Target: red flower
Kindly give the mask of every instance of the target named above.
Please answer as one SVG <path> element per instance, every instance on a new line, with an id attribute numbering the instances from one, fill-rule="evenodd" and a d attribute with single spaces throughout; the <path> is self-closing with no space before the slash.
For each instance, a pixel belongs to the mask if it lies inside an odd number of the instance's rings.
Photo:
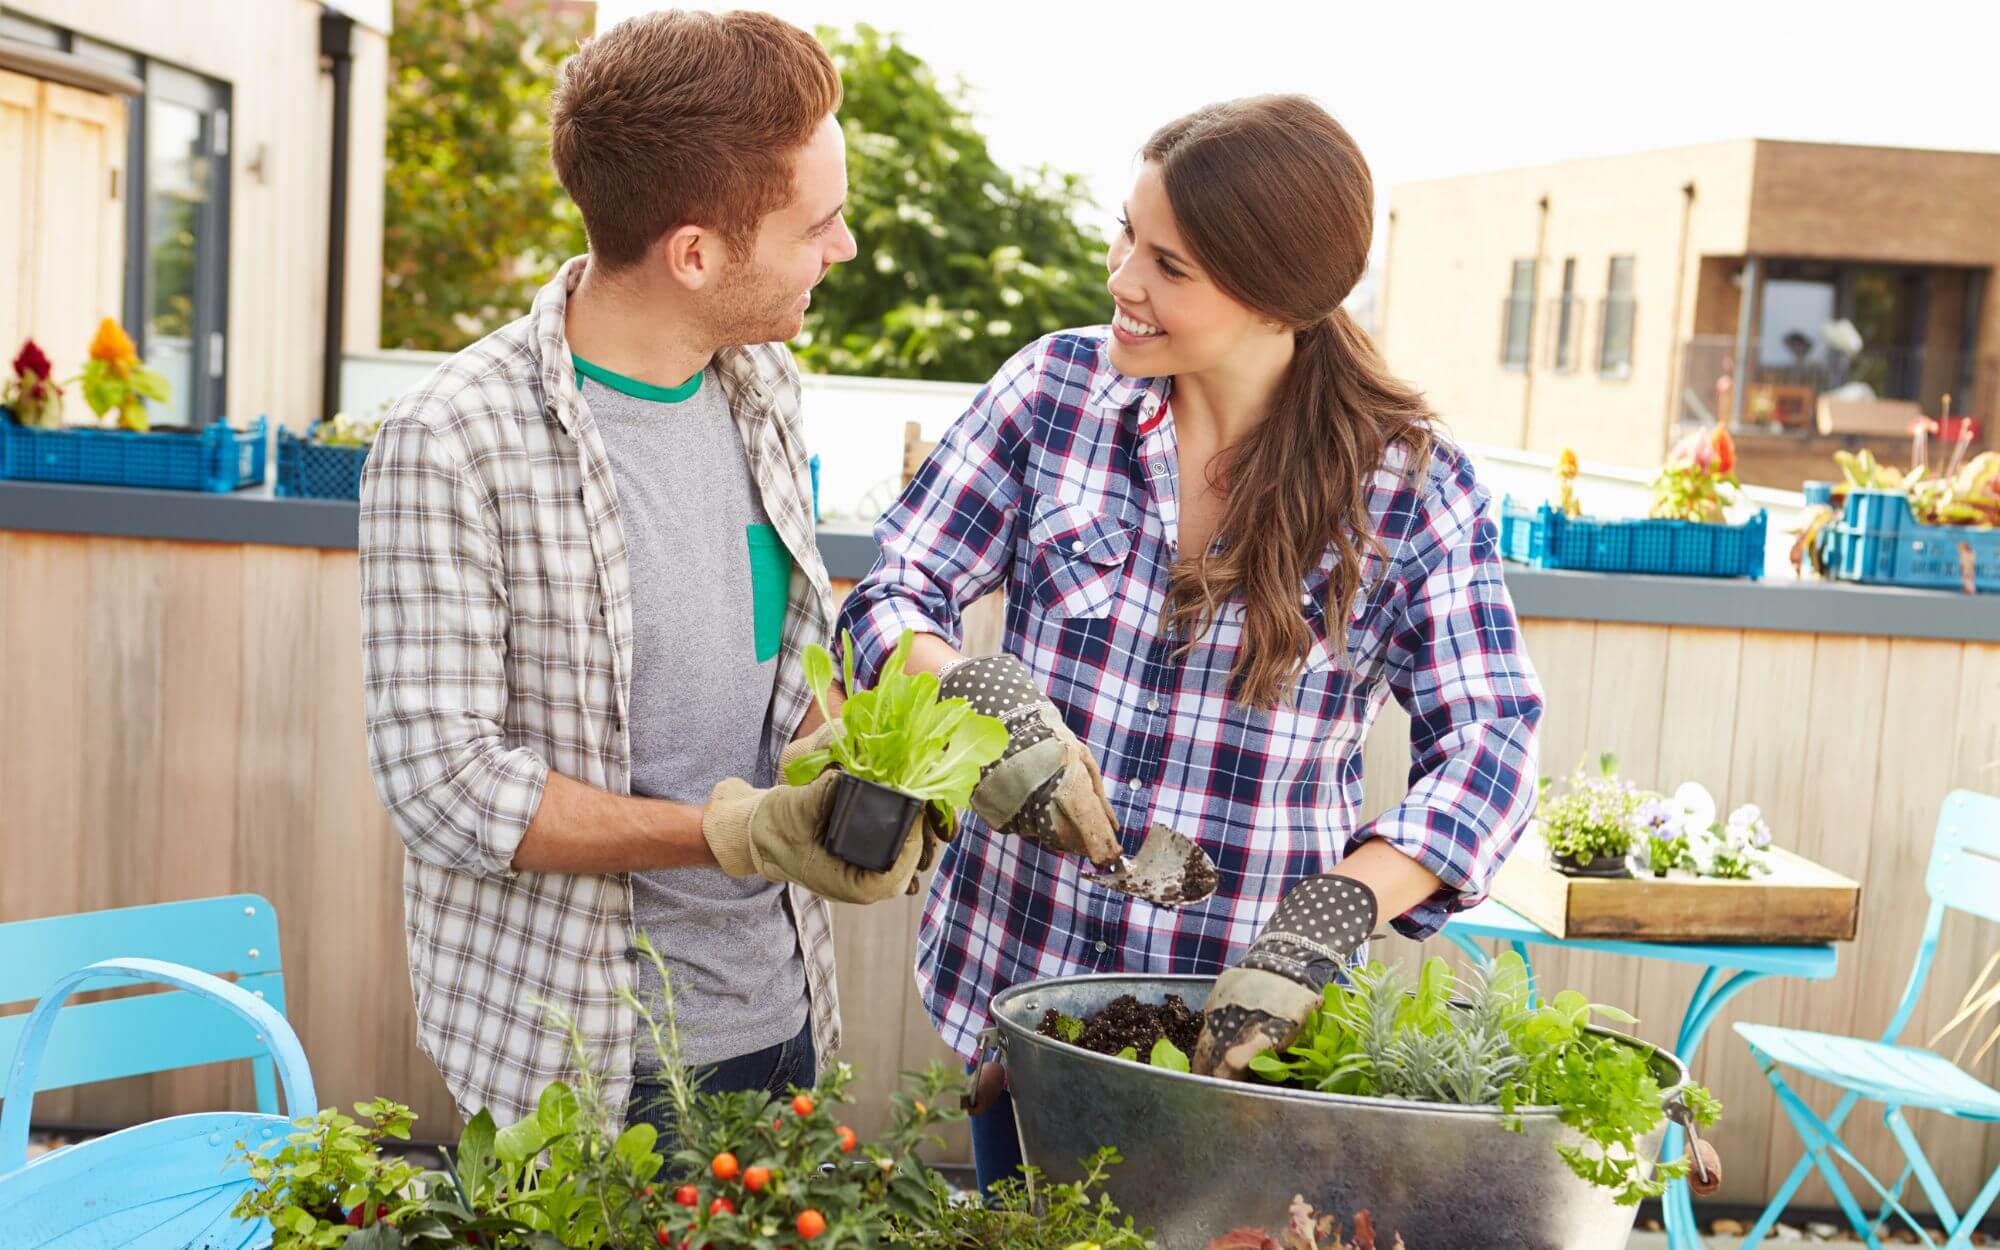
<path id="1" fill-rule="evenodd" d="M 1736 463 L 1736 452 L 1731 435 L 1725 426 L 1718 425 L 1714 428 L 1711 440 L 1711 445 L 1714 456 L 1713 473 L 1725 476 L 1733 473 Z"/>
<path id="2" fill-rule="evenodd" d="M 47 380 L 52 375 L 52 365 L 44 352 L 30 339 L 24 342 L 22 347 L 12 363 L 15 373 L 25 378 L 31 373 L 41 380 Z"/>

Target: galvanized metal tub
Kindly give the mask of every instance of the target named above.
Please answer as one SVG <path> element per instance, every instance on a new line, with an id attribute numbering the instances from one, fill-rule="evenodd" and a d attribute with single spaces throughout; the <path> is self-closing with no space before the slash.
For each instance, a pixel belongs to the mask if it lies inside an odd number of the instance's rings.
<path id="1" fill-rule="evenodd" d="M 1106 975 L 1061 978 L 1017 986 L 995 997 L 991 1005 L 1026 1160 L 1059 1181 L 1080 1176 L 1079 1163 L 1105 1145 L 1116 1147 L 1124 1161 L 1109 1174 L 1108 1189 L 1120 1207 L 1153 1229 L 1162 1250 L 1201 1250 L 1213 1239 L 1236 1228 L 1281 1229 L 1294 1194 L 1350 1227 L 1354 1212 L 1368 1210 L 1385 1247 L 1399 1234 L 1410 1250 L 1617 1250 L 1632 1232 L 1636 1210 L 1575 1176 L 1557 1154 L 1556 1144 L 1581 1142 L 1549 1109 L 1521 1109 L 1519 1133 L 1505 1128 L 1499 1110 L 1294 1091 L 1189 1075 L 1111 1059 L 1035 1033 L 1047 1009 L 1085 1017 L 1124 993 L 1153 1004 L 1177 993 L 1196 1011 L 1205 1001 L 1213 978 L 1192 976 Z M 1684 1065 L 1666 1052 L 1654 1052 L 1661 1086 L 1670 1100 L 1688 1079 Z M 1641 1143 L 1649 1168 L 1659 1149 L 1664 1126 Z"/>

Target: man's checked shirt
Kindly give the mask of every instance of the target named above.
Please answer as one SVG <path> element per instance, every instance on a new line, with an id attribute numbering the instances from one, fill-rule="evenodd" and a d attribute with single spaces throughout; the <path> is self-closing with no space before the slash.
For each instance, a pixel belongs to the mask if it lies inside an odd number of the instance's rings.
<path id="1" fill-rule="evenodd" d="M 1482 897 L 1535 802 L 1535 737 L 1543 703 L 1503 580 L 1489 500 L 1462 451 L 1441 440 L 1421 474 L 1392 463 L 1376 474 L 1370 508 L 1388 560 L 1369 559 L 1351 620 L 1326 620 L 1332 549 L 1297 589 L 1314 640 L 1289 704 L 1251 709 L 1228 698 L 1228 679 L 1242 641 L 1243 603 L 1231 600 L 1184 658 L 1160 627 L 1178 517 L 1175 431 L 1168 403 L 1171 379 L 1128 379 L 1109 366 L 1102 329 L 1056 333 L 1025 348 L 982 390 L 877 527 L 882 558 L 846 603 L 840 625 L 853 633 L 858 679 L 866 685 L 905 629 L 961 640 L 961 608 L 993 588 L 1005 589 L 1005 648 L 1022 659 L 1099 762 L 1128 854 L 1156 820 L 1196 838 L 1215 860 L 1221 885 L 1209 900 L 1176 912 L 1094 886 L 1077 859 L 990 831 L 974 816 L 942 859 L 920 927 L 916 976 L 934 1023 L 959 1055 L 973 1056 L 991 995 L 1018 982 L 1079 972 L 1213 973 L 1238 962 L 1291 884 L 1328 871 L 1364 840 L 1381 837 L 1438 875 L 1443 888 L 1395 923 L 1407 935 L 1425 935 Z M 1363 822 L 1361 745 L 1377 710 L 1393 694 L 1412 715 L 1411 789 L 1403 803 Z"/>
<path id="2" fill-rule="evenodd" d="M 510 861 L 539 805 L 549 770 L 622 795 L 631 782 L 632 582 L 616 491 L 603 441 L 579 391 L 565 331 L 567 302 L 587 263 L 576 258 L 539 292 L 530 313 L 454 356 L 394 408 L 368 456 L 361 489 L 359 538 L 364 680 L 371 764 L 377 789 L 406 845 L 405 920 L 419 1037 L 466 1116 L 486 1107 L 503 1123 L 529 1115 L 549 1081 L 575 1079 L 568 1036 L 549 1008 L 574 1020 L 604 1077 L 606 1103 L 623 1110 L 632 1076 L 638 1019 L 620 998 L 637 971 L 628 876 L 515 872 Z M 764 747 L 773 767 L 812 699 L 802 670 L 805 646 L 824 642 L 834 607 L 814 534 L 796 366 L 781 343 L 724 349 L 714 362 L 763 506 L 795 563 Z M 805 966 L 816 1052 L 827 1063 L 841 1042 L 829 904 L 795 885 L 787 893 Z"/>

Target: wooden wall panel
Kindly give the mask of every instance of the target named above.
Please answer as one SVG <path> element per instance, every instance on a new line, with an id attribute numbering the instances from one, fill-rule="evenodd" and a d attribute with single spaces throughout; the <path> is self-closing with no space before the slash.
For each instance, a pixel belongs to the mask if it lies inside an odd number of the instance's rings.
<path id="1" fill-rule="evenodd" d="M 0 920 L 243 890 L 265 893 L 280 911 L 291 1010 L 330 1104 L 384 1093 L 413 1103 L 425 1138 L 450 1136 L 456 1124 L 440 1080 L 415 1046 L 401 929 L 401 847 L 374 797 L 362 731 L 355 568 L 352 553 L 0 533 L 0 705 L 12 734 L 0 764 Z M 1523 628 L 1548 696 L 1540 760 L 1554 774 L 1606 749 L 1647 784 L 1701 779 L 1725 806 L 1758 801 L 1781 842 L 1865 882 L 1862 941 L 1842 947 L 1839 979 L 1822 985 L 1770 982 L 1746 992 L 1712 1029 L 1698 1071 L 1729 1107 L 1719 1141 L 1730 1163 L 1724 1198 L 1752 1202 L 1790 1166 L 1798 1151 L 1729 1024 L 1738 1018 L 1863 1034 L 1880 1031 L 1904 982 L 1924 904 L 1922 873 L 1941 799 L 1953 785 L 2000 792 L 2000 647 L 1528 620 Z M 898 1072 L 950 1059 L 920 1008 L 911 964 L 921 897 L 871 909 L 836 909 L 848 1060 L 861 1072 L 854 1127 L 872 1132 Z M 38 1120 L 100 1123 L 249 1101 L 247 1069 L 151 1078 L 38 1099 Z M 1667 1039 L 1677 1026 L 1692 978 L 1664 967 L 1606 958 L 1553 957 L 1539 962 L 1546 982 L 1637 1007 L 1645 1036 Z M 1925 1043 L 1997 937 L 1992 926 L 1952 923 L 1910 1040 Z M 1403 795 L 1409 720 L 1393 703 L 1382 711 L 1364 751 L 1364 806 L 1371 817 Z M 2000 1160 L 2000 1129 L 1975 1130 L 1921 1117 L 1916 1127 L 1958 1186 Z M 1382 958 L 1416 959 L 1415 945 L 1391 937 L 1376 944 Z M 1871 1163 L 1883 1158 L 1880 1128 L 1855 1134 Z M 962 1130 L 940 1157 L 969 1158 Z M 1979 1075 L 2000 1081 L 2000 1064 L 1989 1057 Z"/>

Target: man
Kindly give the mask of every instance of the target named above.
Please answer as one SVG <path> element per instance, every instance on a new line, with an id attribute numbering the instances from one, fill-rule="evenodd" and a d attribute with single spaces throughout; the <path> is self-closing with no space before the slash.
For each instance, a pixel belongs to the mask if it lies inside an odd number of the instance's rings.
<path id="1" fill-rule="evenodd" d="M 572 1072 L 568 1036 L 550 1006 L 577 1024 L 615 1104 L 649 1115 L 657 1056 L 620 991 L 655 997 L 660 979 L 634 947 L 641 932 L 665 955 L 686 1060 L 716 1067 L 715 1088 L 806 1086 L 839 1042 L 828 898 L 866 904 L 906 892 L 917 870 L 917 836 L 889 872 L 867 875 L 833 860 L 815 841 L 831 775 L 800 789 L 776 784 L 781 750 L 817 726 L 801 664 L 804 647 L 826 639 L 834 607 L 813 534 L 796 365 L 781 342 L 799 333 L 812 286 L 857 250 L 842 218 L 846 186 L 837 71 L 810 35 L 765 14 L 666 12 L 632 19 L 590 42 L 566 65 L 552 114 L 552 161 L 586 225 L 592 251 L 567 263 L 525 316 L 455 356 L 395 409 L 372 450 L 363 484 L 360 537 L 368 725 L 375 783 L 406 843 L 406 931 L 421 1041 L 467 1114 L 485 1106 L 503 1121 L 528 1115 L 544 1085 Z"/>

